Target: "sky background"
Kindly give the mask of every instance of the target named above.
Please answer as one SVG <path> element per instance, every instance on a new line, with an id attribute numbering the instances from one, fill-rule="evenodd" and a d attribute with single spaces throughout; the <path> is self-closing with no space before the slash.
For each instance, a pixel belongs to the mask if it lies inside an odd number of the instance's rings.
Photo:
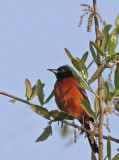
<path id="1" fill-rule="evenodd" d="M 82 14 L 80 3 L 90 3 L 91 6 L 93 1 L 84 0 L 86 1 L 72 0 L 6 0 L 0 2 L 0 76 L 1 74 L 0 90 L 12 94 L 21 98 L 25 99 L 25 87 L 24 83 L 26 77 L 30 80 L 32 85 L 34 85 L 39 77 L 45 84 L 45 94 L 46 98 L 49 95 L 53 88 L 56 80 L 54 75 L 46 70 L 49 68 L 57 68 L 62 65 L 71 64 L 64 51 L 64 48 L 68 48 L 74 57 L 81 57 L 87 51 L 89 51 L 89 40 L 95 41 L 95 32 L 87 33 L 86 29 L 87 21 L 87 16 L 84 20 L 81 28 L 77 28 Z M 48 138 L 48 140 L 40 143 L 35 143 L 35 141 L 39 135 L 43 132 L 43 128 L 47 127 L 47 120 L 34 113 L 30 108 L 30 106 L 17 101 L 13 104 L 9 102 L 10 98 L 1 95 L 0 98 L 0 159 L 5 160 L 46 160 L 62 160 L 66 159 L 70 160 L 74 159 L 85 160 L 90 159 L 90 147 L 87 140 L 84 135 L 79 138 L 76 143 L 69 146 L 65 145 L 70 141 L 69 137 L 62 139 L 58 130 L 62 130 L 56 125 L 58 124 L 53 125 L 53 136 Z M 119 0 L 107 0 L 109 1 L 98 0 L 98 10 L 103 19 L 106 20 L 107 24 L 115 24 L 115 19 L 119 12 Z M 119 137 L 119 129 L 117 121 L 119 119 L 111 114 L 110 121 L 111 135 L 115 137 Z M 57 108 L 53 97 L 52 99 L 46 106 L 49 111 Z M 116 143 L 112 143 L 112 157 L 117 153 L 116 149 L 119 147 Z M 93 109 L 93 101 L 94 97 L 91 93 L 87 93 Z M 96 66 L 92 66 L 89 71 L 89 79 L 92 73 L 92 72 L 96 70 Z M 86 65 L 91 62 L 92 58 L 90 54 Z M 105 72 L 104 80 L 106 79 L 109 73 Z M 37 98 L 32 101 L 37 104 L 39 104 Z M 109 135 L 110 133 L 104 130 L 104 135 Z M 92 86 L 95 91 L 97 83 Z M 106 142 L 103 149 L 106 151 Z"/>

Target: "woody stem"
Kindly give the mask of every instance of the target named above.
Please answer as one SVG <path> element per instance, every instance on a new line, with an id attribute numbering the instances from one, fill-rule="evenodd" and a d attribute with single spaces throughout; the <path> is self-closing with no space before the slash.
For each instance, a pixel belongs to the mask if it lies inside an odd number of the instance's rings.
<path id="1" fill-rule="evenodd" d="M 99 98 L 100 114 L 99 129 L 98 133 L 99 135 L 99 160 L 103 160 L 103 134 L 102 136 L 103 128 L 104 112 L 103 102 L 102 97 L 102 75 L 100 75 L 100 77 L 98 79 L 98 92 Z M 94 17 L 95 25 L 96 41 L 96 42 L 98 46 L 100 46 L 100 42 L 99 27 L 98 19 L 97 8 L 97 0 L 93 0 Z M 101 61 L 100 54 L 97 50 L 98 65 L 99 68 Z"/>

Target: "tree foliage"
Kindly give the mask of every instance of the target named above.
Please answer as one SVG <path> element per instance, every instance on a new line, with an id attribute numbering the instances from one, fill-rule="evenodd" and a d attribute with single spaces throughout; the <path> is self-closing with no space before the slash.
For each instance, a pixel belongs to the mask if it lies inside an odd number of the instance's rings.
<path id="1" fill-rule="evenodd" d="M 75 79 L 87 90 L 88 90 L 94 94 L 95 98 L 95 105 L 94 110 L 90 107 L 88 103 L 82 99 L 78 99 L 88 114 L 95 119 L 95 122 L 98 127 L 99 122 L 100 124 L 100 107 L 99 98 L 103 98 L 104 110 L 104 115 L 107 116 L 110 114 L 117 113 L 118 115 L 119 109 L 119 52 L 116 52 L 116 47 L 118 43 L 119 25 L 119 15 L 118 15 L 115 22 L 115 26 L 112 27 L 112 24 L 107 24 L 104 20 L 102 25 L 102 29 L 100 32 L 100 45 L 98 45 L 95 41 L 90 41 L 89 43 L 90 53 L 89 52 L 85 52 L 82 57 L 76 57 L 75 59 L 68 49 L 65 48 L 65 51 L 72 64 L 75 67 L 68 66 L 71 70 L 73 74 Z M 31 104 L 31 108 L 33 111 L 47 120 L 48 120 L 48 124 L 41 135 L 37 138 L 36 142 L 38 142 L 46 140 L 52 133 L 52 123 L 55 123 L 56 121 L 69 120 L 74 120 L 75 118 L 71 115 L 62 111 L 56 110 L 50 111 L 46 109 L 45 104 L 47 104 L 54 95 L 54 90 L 52 90 L 50 95 L 47 97 L 45 97 L 44 88 L 44 82 L 43 84 L 39 78 L 36 83 L 32 88 L 30 81 L 27 79 L 25 80 L 26 92 L 27 100 L 28 104 Z M 103 84 L 102 82 L 102 89 L 103 93 L 102 97 L 99 97 L 98 88 L 98 86 L 96 92 L 92 90 L 91 85 L 94 81 L 95 81 L 106 71 L 114 67 L 115 67 L 114 78 L 114 89 L 110 90 L 109 82 L 105 80 Z M 88 8 L 83 11 L 89 12 L 88 31 L 91 30 L 91 25 L 92 27 L 94 17 L 95 17 L 93 8 L 88 5 L 81 5 Z M 112 160 L 111 153 L 111 141 L 110 137 L 108 137 L 107 142 L 107 154 L 105 158 L 109 158 L 107 159 Z M 90 76 L 88 69 L 94 64 L 94 62 L 97 67 L 97 68 Z M 30 100 L 37 96 L 39 101 L 39 105 L 32 104 Z M 92 61 L 87 67 L 87 61 L 89 54 L 93 55 L 92 56 Z M 91 160 L 95 160 L 97 159 L 94 153 L 92 151 L 91 156 Z M 97 52 L 100 54 L 101 60 L 99 65 Z M 119 159 L 119 154 L 117 154 L 113 159 L 114 160 L 115 160 Z M 65 126 L 65 129 L 62 135 L 66 134 L 67 129 Z M 96 130 L 93 135 L 98 134 L 98 128 L 97 126 L 97 131 Z M 114 103 L 114 108 L 112 105 L 113 101 Z M 101 20 L 99 13 L 98 16 Z M 80 26 L 81 24 L 83 22 L 80 22 Z M 72 125 L 73 127 L 73 122 Z"/>
<path id="2" fill-rule="evenodd" d="M 74 76 L 77 81 L 87 90 L 94 93 L 95 95 L 95 106 L 94 111 L 92 110 L 87 102 L 82 99 L 78 99 L 84 108 L 87 113 L 96 120 L 96 123 L 99 124 L 100 111 L 98 95 L 98 89 L 95 93 L 92 89 L 90 85 L 92 83 L 102 74 L 103 74 L 104 70 L 108 70 L 113 67 L 115 66 L 116 67 L 114 75 L 114 80 L 115 88 L 111 91 L 107 80 L 102 85 L 103 94 L 104 110 L 106 116 L 111 113 L 113 113 L 114 108 L 117 113 L 119 111 L 119 107 L 111 107 L 111 103 L 112 104 L 114 100 L 117 100 L 116 105 L 117 106 L 119 95 L 119 53 L 115 51 L 116 47 L 118 43 L 119 25 L 119 15 L 116 20 L 115 26 L 110 33 L 110 30 L 112 26 L 111 24 L 106 25 L 106 22 L 104 21 L 102 26 L 102 30 L 100 32 L 100 46 L 98 46 L 96 42 L 90 41 L 89 44 L 90 48 L 90 52 L 92 55 L 92 59 L 93 63 L 89 64 L 89 67 L 86 66 L 86 62 L 89 54 L 88 52 L 84 53 L 82 57 L 76 57 L 75 59 L 68 49 L 65 48 L 65 51 L 68 57 L 72 63 L 75 69 L 74 70 L 71 66 L 67 66 L 71 69 Z M 45 104 L 49 102 L 50 100 L 54 95 L 54 89 L 51 93 L 48 98 L 44 101 L 45 96 L 44 95 L 44 86 L 39 79 L 35 85 L 34 84 L 35 88 L 31 88 L 31 84 L 27 78 L 25 81 L 27 98 L 30 102 L 35 92 L 35 96 L 37 95 L 41 106 L 35 105 L 31 106 L 32 110 L 41 116 L 49 120 L 48 126 L 44 129 L 44 131 L 41 135 L 36 141 L 37 142 L 45 140 L 48 138 L 51 132 L 52 124 L 53 122 L 62 120 L 64 119 L 71 120 L 75 119 L 72 116 L 62 111 L 57 110 L 49 111 L 45 108 Z M 90 66 L 94 63 L 98 66 L 98 62 L 96 52 L 99 52 L 101 57 L 101 63 L 99 67 L 91 74 L 93 75 L 89 77 L 88 70 Z M 111 160 L 111 143 L 110 136 L 107 140 L 107 156 L 109 160 Z M 96 157 L 92 151 L 91 158 L 92 160 L 96 160 Z M 118 156 L 118 154 L 112 159 L 116 160 Z M 67 130 L 65 126 L 65 135 Z"/>

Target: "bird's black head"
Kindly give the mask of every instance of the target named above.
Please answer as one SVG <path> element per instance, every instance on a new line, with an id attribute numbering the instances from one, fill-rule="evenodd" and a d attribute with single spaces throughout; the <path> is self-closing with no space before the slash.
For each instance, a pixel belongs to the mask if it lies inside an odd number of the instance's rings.
<path id="1" fill-rule="evenodd" d="M 69 77 L 73 77 L 72 71 L 66 66 L 62 66 L 57 69 L 47 69 L 52 72 L 56 75 L 57 80 L 60 81 L 65 78 Z"/>

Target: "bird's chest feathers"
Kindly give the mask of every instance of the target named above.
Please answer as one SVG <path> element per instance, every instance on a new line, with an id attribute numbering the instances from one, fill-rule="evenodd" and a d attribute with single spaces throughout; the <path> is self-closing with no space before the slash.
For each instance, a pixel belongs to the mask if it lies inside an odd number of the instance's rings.
<path id="1" fill-rule="evenodd" d="M 83 95 L 82 94 L 78 89 L 76 85 L 79 85 L 77 81 L 75 79 L 67 78 L 59 82 L 56 82 L 55 87 L 55 91 L 54 89 L 55 95 L 55 100 L 59 108 L 64 111 L 71 114 L 72 115 L 76 118 L 81 119 L 82 119 L 82 115 L 87 115 L 85 111 L 81 105 L 79 99 L 80 98 L 84 99 Z"/>
<path id="2" fill-rule="evenodd" d="M 77 93 L 75 92 L 76 88 L 76 84 L 75 84 L 76 82 L 69 78 L 67 78 L 61 81 L 56 83 L 55 86 L 55 99 L 57 104 L 60 109 L 65 110 L 71 106 L 71 105 L 75 103 L 75 99 L 72 97 L 74 97 L 74 93 Z M 77 95 L 79 94 L 76 94 L 75 98 L 77 98 Z"/>

